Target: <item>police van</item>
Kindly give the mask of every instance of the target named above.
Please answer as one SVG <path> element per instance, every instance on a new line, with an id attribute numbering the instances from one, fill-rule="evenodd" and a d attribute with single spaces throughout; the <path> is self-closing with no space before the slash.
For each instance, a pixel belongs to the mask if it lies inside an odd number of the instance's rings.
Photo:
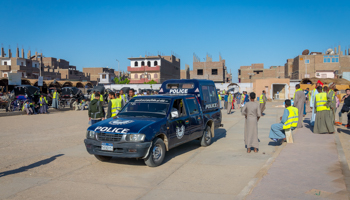
<path id="1" fill-rule="evenodd" d="M 214 136 L 214 130 L 221 126 L 221 111 L 218 106 L 218 98 L 213 81 L 201 80 L 168 80 L 162 84 L 159 92 L 163 94 L 148 96 L 138 96 L 131 99 L 122 109 L 116 117 L 107 119 L 93 125 L 88 128 L 86 138 L 84 141 L 87 151 L 101 161 L 109 161 L 112 157 L 135 158 L 140 158 L 144 159 L 146 165 L 153 167 L 161 165 L 165 157 L 166 151 L 187 142 L 198 139 L 202 146 L 209 146 Z"/>

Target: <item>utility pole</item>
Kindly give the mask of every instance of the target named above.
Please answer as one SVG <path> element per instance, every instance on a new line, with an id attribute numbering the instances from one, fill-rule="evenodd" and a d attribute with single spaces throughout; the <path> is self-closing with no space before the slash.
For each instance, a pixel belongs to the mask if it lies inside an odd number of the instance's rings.
<path id="1" fill-rule="evenodd" d="M 120 78 L 120 71 L 119 60 L 117 58 L 116 60 L 118 63 L 118 78 Z"/>

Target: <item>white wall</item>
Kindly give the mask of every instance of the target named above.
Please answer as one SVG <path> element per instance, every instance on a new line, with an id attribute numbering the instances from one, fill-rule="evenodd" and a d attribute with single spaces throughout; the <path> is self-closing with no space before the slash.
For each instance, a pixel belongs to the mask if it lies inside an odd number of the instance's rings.
<path id="1" fill-rule="evenodd" d="M 161 59 L 140 59 L 136 60 L 132 60 L 130 61 L 130 65 L 131 67 L 135 67 L 135 62 L 138 62 L 138 66 L 136 67 L 141 67 L 141 62 L 144 61 L 145 65 L 146 66 L 147 66 L 147 62 L 150 61 L 151 63 L 151 67 L 155 67 L 154 62 L 155 61 L 159 62 L 158 63 L 157 66 L 161 66 Z"/>
<path id="2" fill-rule="evenodd" d="M 36 68 L 39 68 L 39 61 L 32 61 L 32 67 L 35 67 L 35 63 L 37 65 Z"/>
<path id="3" fill-rule="evenodd" d="M 7 65 L 11 65 L 11 59 L 3 59 L 5 60 L 1 60 L 1 65 L 5 65 L 4 62 L 7 62 Z"/>
<path id="4" fill-rule="evenodd" d="M 26 60 L 25 59 L 21 59 L 17 58 L 17 65 L 24 66 L 26 66 Z M 22 65 L 22 63 L 23 63 L 23 64 Z"/>
<path id="5" fill-rule="evenodd" d="M 315 77 L 320 78 L 334 78 L 334 72 L 316 72 L 315 75 Z"/>

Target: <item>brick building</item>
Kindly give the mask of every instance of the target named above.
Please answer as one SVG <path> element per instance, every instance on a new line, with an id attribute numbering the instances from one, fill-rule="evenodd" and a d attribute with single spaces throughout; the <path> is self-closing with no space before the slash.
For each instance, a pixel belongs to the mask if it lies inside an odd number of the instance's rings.
<path id="1" fill-rule="evenodd" d="M 238 77 L 239 83 L 252 83 L 255 81 L 253 80 L 261 79 L 280 78 L 284 78 L 285 76 L 285 66 L 272 66 L 268 69 L 264 69 L 264 64 L 260 63 L 258 64 L 253 64 L 250 66 L 241 66 L 239 70 L 238 71 Z"/>
<path id="2" fill-rule="evenodd" d="M 189 65 L 186 64 L 185 66 L 185 70 L 181 70 L 180 73 L 180 79 L 190 79 L 190 73 L 191 73 Z"/>
<path id="3" fill-rule="evenodd" d="M 206 58 L 205 62 L 200 62 L 200 60 L 195 54 L 193 57 L 193 70 L 190 74 L 190 78 L 193 79 L 205 79 L 212 80 L 216 83 L 231 83 L 232 81 L 232 76 L 231 74 L 227 72 L 227 68 L 225 64 L 225 60 L 220 57 L 222 56 L 219 57 L 219 61 L 215 61 L 213 62 L 211 57 L 207 55 Z"/>
<path id="4" fill-rule="evenodd" d="M 292 79 L 299 79 L 317 77 L 330 77 L 333 75 L 329 75 L 330 72 L 334 74 L 333 78 L 341 78 L 343 72 L 350 72 L 350 57 L 349 53 L 350 49 L 345 51 L 344 53 L 340 50 L 342 46 L 339 46 L 337 52 L 337 48 L 326 50 L 328 51 L 324 53 L 320 52 L 312 52 L 306 55 L 299 55 L 293 59 L 288 59 L 285 65 L 286 74 L 288 74 L 288 77 Z"/>
<path id="5" fill-rule="evenodd" d="M 158 83 L 162 83 L 166 80 L 171 79 L 180 79 L 180 59 L 175 57 L 174 55 L 168 56 L 163 56 L 157 55 L 159 56 L 149 56 L 134 58 L 128 58 L 130 61 L 130 66 L 127 67 L 128 71 L 130 74 L 130 83 L 141 83 L 148 82 L 152 80 L 156 81 Z"/>
<path id="6" fill-rule="evenodd" d="M 118 72 L 114 70 L 115 69 L 104 67 L 91 67 L 87 68 L 83 68 L 83 71 L 84 73 L 89 75 L 90 79 L 90 81 L 96 83 L 101 81 L 100 78 L 100 74 L 104 73 L 113 74 L 115 75 Z M 111 75 L 111 79 L 112 77 L 114 75 Z"/>

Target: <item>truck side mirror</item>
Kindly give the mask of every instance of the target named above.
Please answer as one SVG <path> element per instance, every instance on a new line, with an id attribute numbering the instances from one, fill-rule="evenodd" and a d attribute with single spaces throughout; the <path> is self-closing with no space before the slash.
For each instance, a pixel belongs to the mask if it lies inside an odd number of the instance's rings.
<path id="1" fill-rule="evenodd" d="M 179 116 L 178 111 L 171 111 L 171 117 L 172 119 L 177 118 L 178 118 L 178 114 Z"/>

